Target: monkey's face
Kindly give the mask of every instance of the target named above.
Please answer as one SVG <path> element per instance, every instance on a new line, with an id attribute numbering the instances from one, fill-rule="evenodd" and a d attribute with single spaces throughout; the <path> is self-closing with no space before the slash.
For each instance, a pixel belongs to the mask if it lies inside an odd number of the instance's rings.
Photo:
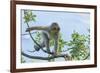
<path id="1" fill-rule="evenodd" d="M 52 27 L 52 31 L 56 33 L 60 31 L 60 28 L 58 27 L 54 27 L 53 29 Z"/>
<path id="2" fill-rule="evenodd" d="M 59 27 L 58 23 L 52 23 L 51 27 L 50 27 L 52 32 L 56 33 L 60 31 L 60 27 Z"/>

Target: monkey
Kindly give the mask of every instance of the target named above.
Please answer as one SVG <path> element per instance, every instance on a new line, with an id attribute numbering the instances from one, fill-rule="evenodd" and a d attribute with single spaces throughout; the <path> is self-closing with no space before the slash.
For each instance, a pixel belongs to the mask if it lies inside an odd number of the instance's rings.
<path id="1" fill-rule="evenodd" d="M 59 36 L 60 28 L 58 24 L 59 23 L 54 22 L 49 26 L 35 26 L 27 28 L 26 31 L 27 32 L 34 30 L 41 30 L 41 32 L 42 38 L 41 36 L 42 40 L 39 44 L 42 48 L 46 47 L 46 49 L 49 53 L 50 52 L 50 48 L 49 43 L 50 45 L 50 40 L 53 39 L 54 41 L 54 53 L 53 51 L 54 55 L 57 55 L 58 42 Z M 40 47 L 38 45 L 34 45 L 35 50 L 38 51 L 40 50 Z"/>

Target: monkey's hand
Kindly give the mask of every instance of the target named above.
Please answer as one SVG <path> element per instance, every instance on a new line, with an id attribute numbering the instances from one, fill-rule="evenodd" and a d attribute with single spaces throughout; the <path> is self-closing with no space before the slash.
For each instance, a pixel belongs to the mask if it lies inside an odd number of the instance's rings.
<path id="1" fill-rule="evenodd" d="M 28 28 L 27 27 L 26 32 L 29 32 L 30 30 L 30 28 Z"/>

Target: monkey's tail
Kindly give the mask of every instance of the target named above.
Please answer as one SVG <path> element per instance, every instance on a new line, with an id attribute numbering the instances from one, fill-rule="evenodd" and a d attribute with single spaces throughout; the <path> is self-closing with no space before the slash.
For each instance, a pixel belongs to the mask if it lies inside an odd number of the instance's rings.
<path id="1" fill-rule="evenodd" d="M 32 26 L 34 27 L 30 27 L 26 29 L 26 33 L 27 32 L 34 30 L 47 30 L 48 28 L 49 27 L 41 26 Z"/>

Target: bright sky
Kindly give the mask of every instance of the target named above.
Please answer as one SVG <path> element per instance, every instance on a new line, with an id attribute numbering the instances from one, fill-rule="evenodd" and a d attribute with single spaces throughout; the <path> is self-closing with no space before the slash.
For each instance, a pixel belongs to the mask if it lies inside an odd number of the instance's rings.
<path id="1" fill-rule="evenodd" d="M 60 11 L 47 11 L 41 10 L 43 11 L 37 10 L 33 10 L 33 12 L 36 16 L 36 22 L 31 22 L 29 23 L 31 27 L 32 26 L 41 26 L 39 25 L 44 26 L 49 25 L 54 22 L 57 22 L 59 25 L 61 29 L 60 32 L 61 32 L 64 39 L 64 40 L 69 41 L 71 38 L 71 34 L 72 34 L 74 30 L 80 33 L 80 34 L 84 34 L 86 35 L 88 34 L 88 30 L 90 27 L 90 14 L 85 12 L 84 13 L 80 12 L 82 13 L 76 12 L 77 13 L 72 12 Z M 34 44 L 31 39 L 29 35 L 24 35 L 26 36 L 22 36 L 22 47 L 23 51 L 24 51 L 28 54 L 40 56 L 47 56 L 47 54 L 43 54 L 45 53 L 41 51 L 33 53 L 27 52 L 28 51 L 32 51 L 34 48 Z M 21 15 L 22 23 L 21 21 L 22 34 L 23 34 L 27 33 L 25 31 L 27 27 L 28 26 L 24 23 L 23 16 L 23 10 L 21 11 Z M 26 60 L 27 58 L 27 62 L 31 62 L 32 60 L 25 57 Z M 37 59 L 36 61 L 38 62 Z"/>

